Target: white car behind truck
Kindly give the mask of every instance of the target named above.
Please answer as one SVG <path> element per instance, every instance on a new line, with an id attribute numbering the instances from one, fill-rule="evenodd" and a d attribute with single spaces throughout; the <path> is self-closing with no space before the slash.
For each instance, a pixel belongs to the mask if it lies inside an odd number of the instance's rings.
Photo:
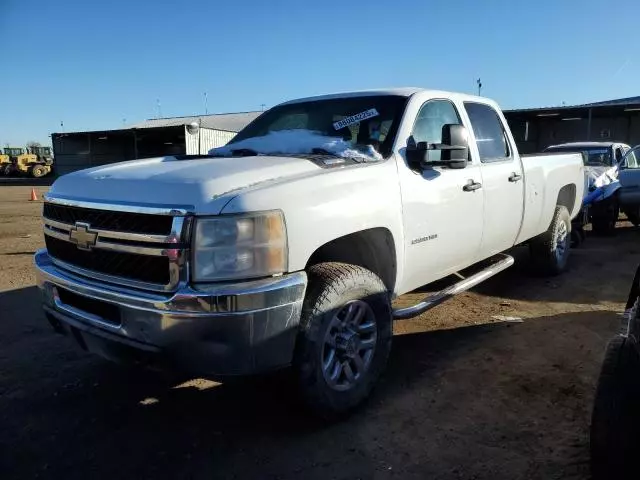
<path id="1" fill-rule="evenodd" d="M 627 196 L 620 191 L 622 181 L 618 178 L 625 165 L 623 159 L 631 149 L 630 145 L 614 142 L 571 142 L 547 147 L 543 152 L 559 153 L 578 152 L 582 153 L 585 166 L 585 196 L 583 200 L 583 205 L 587 219 L 592 225 L 593 230 L 598 233 L 611 233 L 615 228 L 621 206 L 629 218 L 638 221 L 638 205 L 629 205 L 622 201 Z M 629 162 L 630 168 L 634 168 L 635 162 Z M 634 155 L 629 160 L 635 160 Z M 627 176 L 626 172 L 623 176 Z"/>
<path id="2" fill-rule="evenodd" d="M 46 197 L 43 211 L 46 248 L 34 255 L 46 316 L 56 331 L 69 334 L 85 349 L 119 361 L 161 364 L 213 376 L 244 375 L 292 366 L 304 399 L 318 412 L 328 414 L 347 411 L 365 399 L 384 368 L 391 346 L 393 320 L 417 315 L 510 266 L 514 259 L 503 251 L 528 242 L 536 268 L 547 274 L 559 274 L 567 265 L 571 219 L 580 211 L 584 178 L 581 154 L 520 156 L 501 110 L 490 99 L 422 89 L 396 89 L 331 95 L 290 101 L 268 110 L 236 136 L 231 143 L 204 156 L 174 156 L 119 163 L 76 172 L 57 179 Z M 475 265 L 479 270 L 412 307 L 392 310 L 392 298 Z"/>

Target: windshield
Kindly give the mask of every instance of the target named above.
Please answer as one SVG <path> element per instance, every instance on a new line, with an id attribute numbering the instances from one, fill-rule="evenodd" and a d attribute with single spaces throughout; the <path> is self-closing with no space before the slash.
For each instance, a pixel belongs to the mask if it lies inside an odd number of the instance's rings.
<path id="1" fill-rule="evenodd" d="M 263 154 L 301 154 L 324 153 L 347 157 L 359 157 L 378 160 L 390 155 L 397 130 L 407 98 L 399 96 L 367 96 L 311 101 L 277 106 L 264 113 L 239 133 L 227 146 L 212 150 L 211 154 L 225 154 L 233 151 L 246 150 Z"/>
<path id="2" fill-rule="evenodd" d="M 554 147 L 547 148 L 545 152 L 569 152 L 584 153 L 584 164 L 588 166 L 613 166 L 615 163 L 612 156 L 611 148 L 605 147 L 599 147 L 597 146 L 591 147 L 576 145 L 577 146 Z"/>

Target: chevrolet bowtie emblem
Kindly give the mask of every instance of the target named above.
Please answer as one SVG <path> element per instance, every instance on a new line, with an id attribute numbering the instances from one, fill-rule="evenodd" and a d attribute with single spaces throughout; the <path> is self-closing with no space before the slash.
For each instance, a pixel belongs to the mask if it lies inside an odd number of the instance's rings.
<path id="1" fill-rule="evenodd" d="M 90 225 L 86 223 L 76 222 L 69 232 L 69 240 L 77 245 L 78 249 L 90 251 L 96 243 L 98 235 L 98 233 L 90 230 Z"/>

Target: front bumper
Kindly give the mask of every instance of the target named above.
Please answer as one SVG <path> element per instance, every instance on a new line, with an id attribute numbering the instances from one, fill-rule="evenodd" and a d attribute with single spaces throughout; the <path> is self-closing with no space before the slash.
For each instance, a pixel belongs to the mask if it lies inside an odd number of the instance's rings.
<path id="1" fill-rule="evenodd" d="M 196 287 L 182 286 L 175 292 L 168 294 L 149 293 L 98 282 L 74 274 L 58 266 L 45 250 L 39 250 L 34 257 L 39 285 L 44 297 L 44 310 L 49 321 L 58 332 L 71 334 L 83 348 L 115 361 L 141 363 L 168 368 L 178 368 L 195 373 L 215 375 L 240 375 L 263 372 L 291 364 L 307 279 L 304 272 L 261 280 L 230 284 L 205 285 Z M 102 316 L 101 311 L 109 312 L 109 318 Z"/>

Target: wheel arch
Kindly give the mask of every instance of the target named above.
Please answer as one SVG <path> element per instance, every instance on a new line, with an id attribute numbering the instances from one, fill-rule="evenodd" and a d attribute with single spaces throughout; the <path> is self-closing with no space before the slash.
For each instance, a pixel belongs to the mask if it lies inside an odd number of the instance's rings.
<path id="1" fill-rule="evenodd" d="M 308 259 L 305 269 L 323 262 L 338 262 L 357 265 L 367 269 L 378 275 L 390 293 L 395 289 L 398 270 L 394 237 L 389 229 L 382 227 L 376 227 L 341 236 L 326 243 L 317 248 Z"/>
<path id="2" fill-rule="evenodd" d="M 563 186 L 559 191 L 556 202 L 556 206 L 565 206 L 572 218 L 574 215 L 574 209 L 576 205 L 576 194 L 577 188 L 575 184 L 571 183 Z"/>

